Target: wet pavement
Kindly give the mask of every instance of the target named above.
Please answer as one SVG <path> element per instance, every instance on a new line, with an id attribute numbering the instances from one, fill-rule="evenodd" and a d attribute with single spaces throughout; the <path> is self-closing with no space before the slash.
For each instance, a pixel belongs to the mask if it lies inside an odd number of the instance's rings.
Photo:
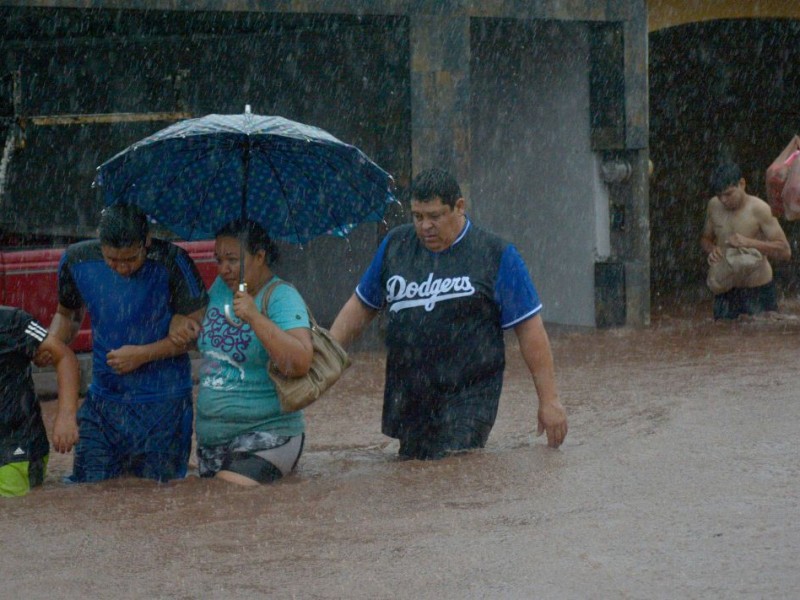
<path id="1" fill-rule="evenodd" d="M 88 486 L 64 486 L 59 479 L 70 471 L 72 457 L 53 454 L 46 485 L 22 499 L 2 500 L 4 547 L 0 557 L 4 597 L 176 598 L 445 599 L 494 598 L 791 598 L 800 586 L 800 443 L 799 305 L 785 308 L 791 318 L 725 324 L 712 322 L 708 305 L 658 313 L 649 329 L 579 330 L 550 326 L 560 392 L 570 416 L 570 432 L 562 449 L 554 452 L 536 437 L 532 383 L 512 341 L 498 420 L 485 450 L 433 462 L 402 462 L 395 459 L 396 444 L 379 434 L 383 361 L 381 353 L 358 353 L 353 366 L 330 394 L 307 411 L 307 447 L 298 472 L 277 485 L 246 489 L 196 477 L 164 485 L 129 479 Z M 54 402 L 45 402 L 46 422 L 51 426 Z"/>

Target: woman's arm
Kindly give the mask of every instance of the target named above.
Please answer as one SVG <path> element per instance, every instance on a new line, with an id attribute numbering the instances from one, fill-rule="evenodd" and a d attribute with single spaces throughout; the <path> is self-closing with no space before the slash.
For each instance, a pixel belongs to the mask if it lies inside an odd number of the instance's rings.
<path id="1" fill-rule="evenodd" d="M 236 316 L 249 324 L 258 339 L 270 355 L 270 359 L 286 377 L 297 377 L 305 375 L 308 371 L 311 365 L 313 357 L 313 348 L 310 331 L 304 327 L 296 328 L 285 331 L 276 325 L 273 321 L 263 314 L 255 304 L 254 299 L 248 292 L 237 291 L 234 297 L 233 305 Z"/>

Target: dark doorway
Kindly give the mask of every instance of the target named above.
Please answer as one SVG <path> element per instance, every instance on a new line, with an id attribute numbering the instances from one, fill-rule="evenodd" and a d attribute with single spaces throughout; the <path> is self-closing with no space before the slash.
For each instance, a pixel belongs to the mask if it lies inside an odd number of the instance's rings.
<path id="1" fill-rule="evenodd" d="M 800 22 L 794 20 L 724 20 L 690 24 L 650 33 L 650 155 L 655 167 L 650 184 L 651 261 L 651 289 L 654 308 L 666 298 L 694 299 L 710 293 L 705 289 L 706 264 L 698 246 L 709 192 L 707 183 L 710 173 L 719 161 L 732 160 L 740 164 L 750 193 L 765 199 L 764 174 L 766 168 L 800 128 Z M 798 286 L 797 268 L 800 225 L 780 220 L 793 249 L 793 262 L 774 265 L 779 292 L 796 294 Z"/>

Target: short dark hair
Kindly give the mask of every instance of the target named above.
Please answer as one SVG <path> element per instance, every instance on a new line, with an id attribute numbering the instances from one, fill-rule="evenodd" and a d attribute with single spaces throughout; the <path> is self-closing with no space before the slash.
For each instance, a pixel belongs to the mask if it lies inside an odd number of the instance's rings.
<path id="1" fill-rule="evenodd" d="M 742 177 L 740 167 L 734 163 L 722 163 L 714 171 L 710 179 L 710 185 L 711 191 L 715 196 L 732 186 L 737 186 Z"/>
<path id="2" fill-rule="evenodd" d="M 120 203 L 104 208 L 101 213 L 98 229 L 98 236 L 102 245 L 118 248 L 124 248 L 145 243 L 149 232 L 149 224 L 147 216 L 140 208 L 134 205 Z"/>
<path id="3" fill-rule="evenodd" d="M 232 237 L 238 239 L 244 246 L 247 252 L 253 255 L 259 251 L 264 249 L 266 256 L 267 264 L 270 265 L 279 259 L 279 249 L 271 239 L 264 228 L 258 223 L 251 220 L 241 218 L 228 223 L 215 233 L 215 237 Z"/>
<path id="4" fill-rule="evenodd" d="M 447 171 L 437 168 L 432 168 L 420 172 L 413 180 L 411 186 L 411 199 L 424 202 L 430 201 L 437 197 L 441 198 L 441 201 L 452 208 L 457 200 L 462 197 L 461 191 L 457 180 Z"/>

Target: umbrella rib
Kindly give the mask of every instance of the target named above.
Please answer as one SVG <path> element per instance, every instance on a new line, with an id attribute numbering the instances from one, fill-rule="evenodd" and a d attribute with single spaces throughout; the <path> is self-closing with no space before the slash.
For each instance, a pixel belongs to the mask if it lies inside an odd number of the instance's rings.
<path id="1" fill-rule="evenodd" d="M 323 146 L 317 143 L 310 143 L 310 148 L 315 157 L 319 158 L 323 162 L 335 172 L 340 173 L 339 169 L 327 159 L 325 154 L 317 151 Z M 334 214 L 329 213 L 335 223 L 339 223 L 336 226 L 343 235 L 346 235 L 347 231 L 345 227 Z M 305 180 L 312 183 L 315 179 L 304 169 L 299 169 L 302 173 Z M 293 206 L 287 199 L 287 206 L 291 214 L 293 211 Z M 337 145 L 330 145 L 325 145 L 336 149 Z M 296 229 L 295 234 L 299 239 L 299 236 Z M 295 150 L 295 146 L 289 146 L 294 150 Z"/>
<path id="2" fill-rule="evenodd" d="M 331 215 L 333 221 L 339 223 L 338 227 L 343 236 L 348 234 L 350 223 L 342 223 L 342 221 L 338 216 L 335 205 L 333 205 Z M 327 155 L 318 151 L 322 147 L 316 144 L 314 148 L 314 153 L 334 171 L 341 173 L 329 159 Z M 349 176 L 350 171 L 344 171 L 344 176 L 342 179 L 347 185 L 358 197 L 362 197 L 362 192 L 358 187 L 354 185 L 352 180 Z M 356 153 L 361 152 L 356 148 L 349 145 L 345 145 L 349 154 L 347 158 L 352 160 L 352 153 L 355 149 Z M 375 164 L 364 155 L 369 165 Z"/>
<path id="3" fill-rule="evenodd" d="M 264 155 L 271 171 L 278 182 L 280 188 L 281 194 L 285 201 L 289 215 L 294 231 L 295 238 L 299 240 L 301 239 L 295 223 L 295 219 L 294 218 L 295 214 L 287 192 L 287 189 L 282 178 L 279 173 L 279 171 L 275 166 L 269 152 L 265 152 Z"/>
<path id="4" fill-rule="evenodd" d="M 202 186 L 202 191 L 200 195 L 200 201 L 195 211 L 189 227 L 189 232 L 187 239 L 192 238 L 203 209 L 209 196 L 211 186 Z M 167 184 L 162 186 L 162 190 L 167 189 L 173 185 L 178 179 L 182 173 L 191 168 L 191 162 L 188 162 L 184 165 L 171 177 L 168 180 Z M 198 155 L 200 160 L 213 153 L 214 148 L 210 146 Z M 211 180 L 221 171 L 221 166 L 218 165 Z M 199 162 L 196 158 L 193 162 Z M 159 196 L 164 196 L 162 192 Z"/>
<path id="5" fill-rule="evenodd" d="M 201 197 L 193 218 L 191 228 L 192 236 L 198 222 L 200 221 L 203 210 L 210 195 L 212 186 L 208 185 L 203 186 Z M 213 181 L 224 168 L 221 160 L 217 164 L 213 174 L 209 179 Z M 212 148 L 209 148 L 206 153 L 201 156 L 205 156 L 213 152 Z M 212 231 L 211 233 L 213 236 L 216 232 Z M 208 217 L 208 215 L 204 215 L 203 216 Z"/>

